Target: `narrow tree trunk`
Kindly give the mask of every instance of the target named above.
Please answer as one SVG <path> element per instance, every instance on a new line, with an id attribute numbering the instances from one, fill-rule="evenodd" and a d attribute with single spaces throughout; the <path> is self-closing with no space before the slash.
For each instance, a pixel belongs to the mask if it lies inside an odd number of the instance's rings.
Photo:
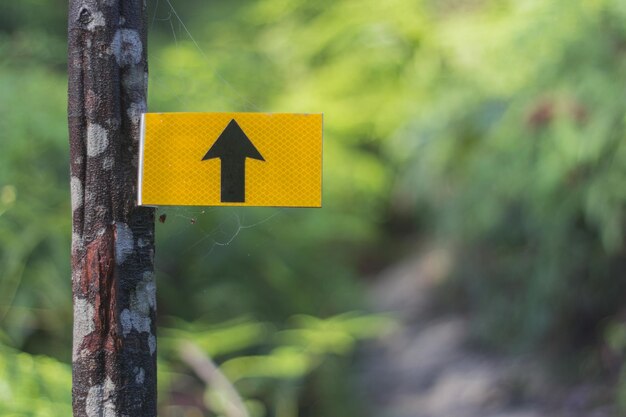
<path id="1" fill-rule="evenodd" d="M 136 207 L 136 187 L 140 114 L 146 110 L 147 67 L 146 47 L 145 0 L 69 0 L 69 118 L 72 208 L 73 214 L 72 269 L 74 312 L 73 370 L 73 408 L 75 417 L 156 417 L 156 366 L 154 254 L 154 209 Z"/>

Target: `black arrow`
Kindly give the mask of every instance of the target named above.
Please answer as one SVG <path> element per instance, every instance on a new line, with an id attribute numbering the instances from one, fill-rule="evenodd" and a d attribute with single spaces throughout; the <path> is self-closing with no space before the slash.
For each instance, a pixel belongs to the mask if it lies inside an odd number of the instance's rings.
<path id="1" fill-rule="evenodd" d="M 215 158 L 220 158 L 221 162 L 221 202 L 245 202 L 245 162 L 246 158 L 250 158 L 265 161 L 263 157 L 248 138 L 236 121 L 232 119 L 213 145 L 202 159 L 203 161 Z"/>

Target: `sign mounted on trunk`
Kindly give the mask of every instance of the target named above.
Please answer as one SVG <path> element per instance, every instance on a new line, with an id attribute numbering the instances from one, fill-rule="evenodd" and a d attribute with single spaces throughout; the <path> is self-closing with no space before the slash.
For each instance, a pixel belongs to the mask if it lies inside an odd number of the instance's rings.
<path id="1" fill-rule="evenodd" d="M 154 206 L 250 206 L 321 207 L 322 165 L 322 114 L 220 113 L 147 113 L 142 116 L 138 190 L 138 205 Z"/>

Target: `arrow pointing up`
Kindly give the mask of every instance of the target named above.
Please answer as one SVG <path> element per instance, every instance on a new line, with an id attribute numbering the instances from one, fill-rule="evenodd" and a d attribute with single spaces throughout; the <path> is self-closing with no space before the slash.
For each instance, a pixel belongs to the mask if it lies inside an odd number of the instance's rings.
<path id="1" fill-rule="evenodd" d="M 224 130 L 202 159 L 203 161 L 215 158 L 220 158 L 221 162 L 221 202 L 245 202 L 245 162 L 246 158 L 250 158 L 265 161 L 263 157 L 249 139 L 234 119 L 232 119 Z"/>

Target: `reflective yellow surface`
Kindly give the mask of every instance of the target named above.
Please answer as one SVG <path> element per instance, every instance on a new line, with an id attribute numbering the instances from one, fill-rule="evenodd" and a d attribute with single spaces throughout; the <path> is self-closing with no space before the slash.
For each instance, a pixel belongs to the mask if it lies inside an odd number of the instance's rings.
<path id="1" fill-rule="evenodd" d="M 139 204 L 155 206 L 167 205 L 186 206 L 260 206 L 321 207 L 322 163 L 322 114 L 219 113 L 144 113 L 138 197 Z M 203 161 L 204 156 L 227 126 L 234 119 L 266 161 L 247 158 L 245 164 L 245 203 L 225 203 L 221 201 L 221 160 L 217 158 Z"/>

